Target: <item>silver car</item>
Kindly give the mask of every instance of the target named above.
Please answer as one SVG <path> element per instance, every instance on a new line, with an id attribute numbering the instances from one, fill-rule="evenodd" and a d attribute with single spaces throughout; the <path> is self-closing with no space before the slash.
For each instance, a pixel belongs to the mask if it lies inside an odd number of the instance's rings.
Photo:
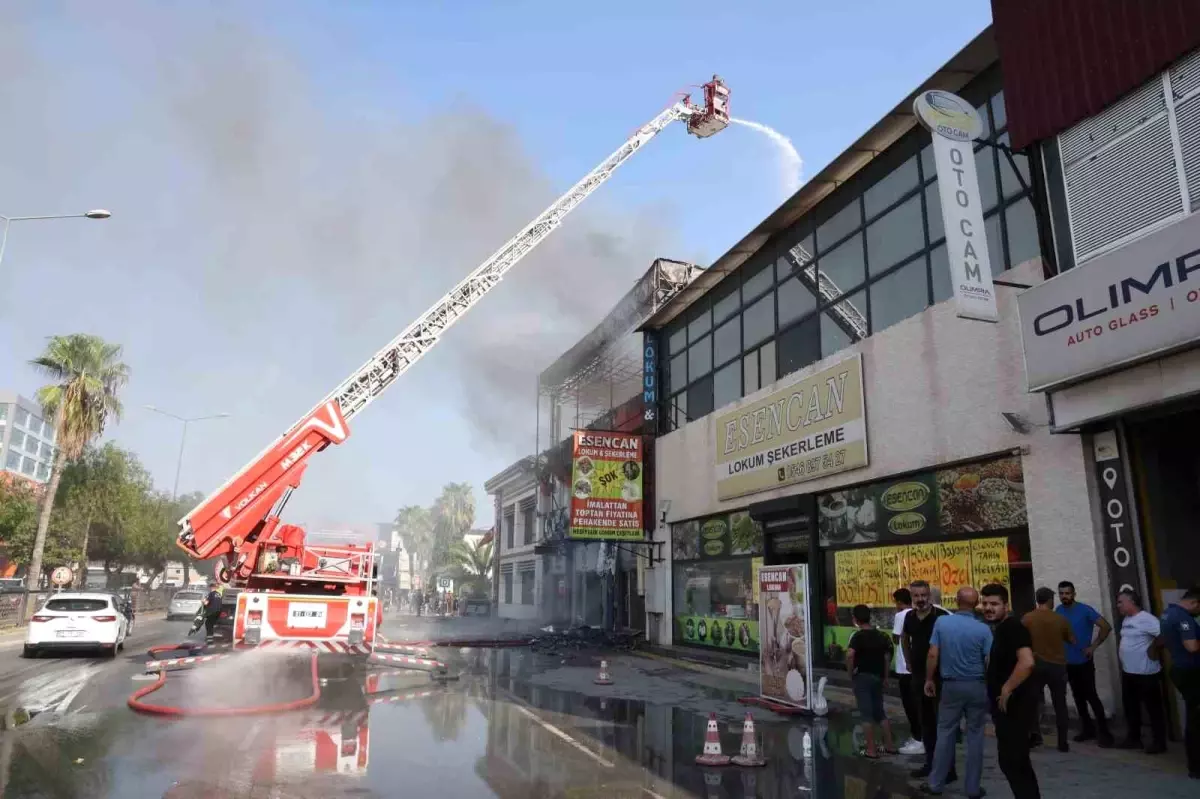
<path id="1" fill-rule="evenodd" d="M 205 594 L 201 591 L 189 589 L 183 589 L 174 594 L 169 604 L 167 615 L 168 619 L 191 619 L 195 617 L 201 607 Z"/>

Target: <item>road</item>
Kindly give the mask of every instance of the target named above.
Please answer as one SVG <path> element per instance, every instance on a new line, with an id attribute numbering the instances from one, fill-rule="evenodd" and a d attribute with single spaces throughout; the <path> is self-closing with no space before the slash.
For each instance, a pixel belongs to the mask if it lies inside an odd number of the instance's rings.
<path id="1" fill-rule="evenodd" d="M 895 799 L 914 795 L 905 772 L 915 764 L 899 756 L 872 763 L 856 756 L 862 732 L 848 712 L 836 712 L 827 719 L 788 719 L 755 709 L 758 738 L 769 760 L 764 768 L 697 768 L 709 713 L 716 713 L 723 751 L 736 755 L 746 708 L 735 700 L 753 691 L 745 680 L 685 669 L 666 661 L 628 654 L 606 654 L 615 685 L 594 685 L 600 652 L 536 653 L 527 648 L 435 650 L 459 679 L 441 685 L 417 670 L 362 669 L 325 682 L 315 708 L 271 716 L 171 720 L 134 713 L 124 704 L 129 693 L 144 685 L 144 648 L 181 638 L 188 623 L 144 622 L 124 654 L 109 662 L 80 657 L 25 662 L 11 643 L 0 643 L 0 691 L 8 719 L 19 704 L 34 714 L 28 722 L 0 734 L 0 795 L 7 797 L 152 798 L 229 797 L 297 799 L 304 797 L 537 797 L 675 799 L 686 797 L 863 797 Z M 301 658 L 284 677 L 278 661 L 265 655 L 240 655 L 193 671 L 172 674 L 154 701 L 181 707 L 243 706 L 303 697 L 312 690 Z M 1034 753 L 1045 795 L 1076 796 L 1142 795 L 1150 784 L 1160 799 L 1195 797 L 1193 781 L 1146 766 L 1146 757 L 1116 761 L 1083 746 L 1069 755 Z M 1010 797 L 990 747 L 984 783 L 993 799 Z M 417 625 L 392 626 L 394 637 L 408 637 Z M 804 732 L 814 741 L 811 756 L 804 756 Z"/>

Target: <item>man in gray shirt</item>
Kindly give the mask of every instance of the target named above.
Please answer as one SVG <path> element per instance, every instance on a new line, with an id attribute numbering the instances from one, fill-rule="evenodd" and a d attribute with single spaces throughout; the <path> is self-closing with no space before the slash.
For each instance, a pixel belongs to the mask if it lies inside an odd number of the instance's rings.
<path id="1" fill-rule="evenodd" d="M 948 775 L 954 764 L 959 719 L 966 718 L 966 794 L 969 799 L 977 799 L 983 795 L 981 785 L 984 738 L 984 730 L 989 710 L 986 680 L 987 658 L 992 647 L 992 633 L 989 627 L 976 617 L 975 610 L 979 603 L 979 592 L 971 587 L 962 587 L 957 592 L 957 612 L 937 619 L 934 625 L 927 661 L 925 690 L 926 696 L 934 696 L 936 689 L 932 675 L 939 672 L 942 679 L 942 693 L 937 715 L 938 729 L 937 742 L 932 771 L 927 782 L 920 787 L 926 794 L 941 795 Z"/>

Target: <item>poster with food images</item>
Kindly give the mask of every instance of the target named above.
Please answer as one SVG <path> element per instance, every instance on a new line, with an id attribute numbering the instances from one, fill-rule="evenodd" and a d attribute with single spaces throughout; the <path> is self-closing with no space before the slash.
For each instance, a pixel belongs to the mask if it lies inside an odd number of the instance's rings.
<path id="1" fill-rule="evenodd" d="M 644 536 L 643 503 L 643 441 L 641 436 L 624 433 L 580 430 L 574 432 L 569 538 L 576 539 L 623 541 L 643 540 Z"/>
<path id="2" fill-rule="evenodd" d="M 812 692 L 812 663 L 808 571 L 805 565 L 765 566 L 759 572 L 760 581 L 759 630 L 761 637 L 759 652 L 760 660 L 760 692 L 763 697 L 772 701 L 801 708 L 811 708 Z"/>
<path id="3" fill-rule="evenodd" d="M 1026 502 L 1022 464 L 1019 455 L 937 471 L 936 478 L 939 512 L 938 524 L 941 533 L 946 535 L 967 534 L 1022 527 L 1027 525 Z"/>

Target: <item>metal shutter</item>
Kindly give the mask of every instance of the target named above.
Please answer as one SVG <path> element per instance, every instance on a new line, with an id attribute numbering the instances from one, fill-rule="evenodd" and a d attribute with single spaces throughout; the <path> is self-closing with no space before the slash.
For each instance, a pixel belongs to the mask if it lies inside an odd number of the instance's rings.
<path id="1" fill-rule="evenodd" d="M 1081 263 L 1110 245 L 1182 212 L 1182 202 L 1161 78 L 1157 77 L 1103 112 L 1078 124 L 1058 138 L 1063 158 L 1067 198 L 1077 263 Z"/>
<path id="2" fill-rule="evenodd" d="M 1175 110 L 1185 174 L 1192 211 L 1200 211 L 1200 51 L 1181 60 L 1170 72 L 1171 86 L 1176 106 Z"/>

